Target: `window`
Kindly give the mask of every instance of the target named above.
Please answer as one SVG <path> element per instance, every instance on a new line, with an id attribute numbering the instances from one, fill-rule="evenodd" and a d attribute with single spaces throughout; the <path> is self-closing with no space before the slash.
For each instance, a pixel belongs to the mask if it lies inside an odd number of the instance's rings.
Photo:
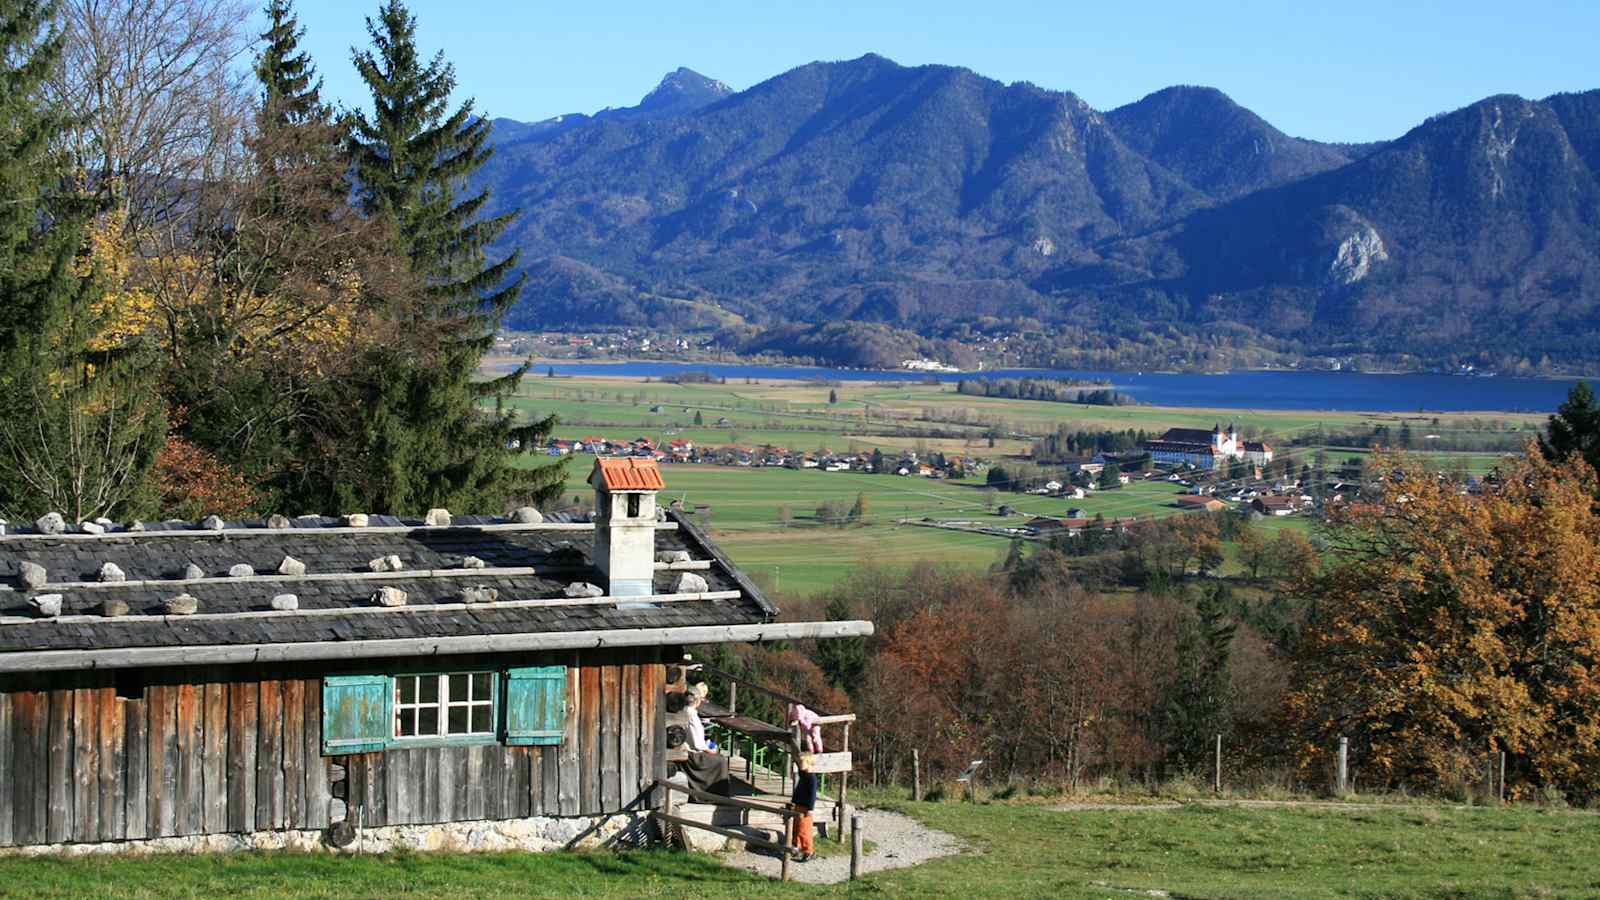
<path id="1" fill-rule="evenodd" d="M 399 739 L 466 736 L 492 736 L 494 732 L 494 674 L 487 672 L 395 676 L 394 681 L 394 722 L 393 737 Z"/>
<path id="2" fill-rule="evenodd" d="M 323 678 L 322 719 L 322 754 L 330 756 L 380 751 L 390 748 L 442 743 L 487 743 L 499 739 L 510 745 L 560 745 L 568 715 L 569 672 L 565 666 L 546 666 L 493 671 L 388 675 L 330 675 Z"/>
<path id="3" fill-rule="evenodd" d="M 627 495 L 627 518 L 638 518 L 641 513 L 641 495 L 636 493 L 631 493 Z"/>

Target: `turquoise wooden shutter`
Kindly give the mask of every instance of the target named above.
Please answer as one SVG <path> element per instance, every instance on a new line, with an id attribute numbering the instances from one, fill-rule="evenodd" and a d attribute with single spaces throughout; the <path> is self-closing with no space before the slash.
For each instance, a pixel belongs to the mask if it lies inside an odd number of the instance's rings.
<path id="1" fill-rule="evenodd" d="M 507 744 L 552 746 L 560 744 L 566 715 L 567 675 L 565 666 L 513 668 L 508 673 L 505 703 Z"/>
<path id="2" fill-rule="evenodd" d="M 323 679 L 322 728 L 322 746 L 324 756 L 367 752 L 385 749 L 392 733 L 392 701 L 393 693 L 390 678 L 380 675 L 351 675 L 347 676 L 328 676 Z"/>

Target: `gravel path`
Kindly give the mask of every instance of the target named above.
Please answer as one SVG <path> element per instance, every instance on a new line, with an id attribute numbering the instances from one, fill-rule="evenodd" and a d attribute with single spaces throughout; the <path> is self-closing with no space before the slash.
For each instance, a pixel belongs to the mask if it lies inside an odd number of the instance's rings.
<path id="1" fill-rule="evenodd" d="M 856 814 L 861 815 L 863 838 L 876 846 L 862 860 L 863 873 L 910 866 L 963 851 L 965 847 L 951 835 L 928 827 L 907 816 L 881 810 L 857 809 Z M 815 883 L 836 883 L 848 880 L 850 865 L 847 834 L 845 852 L 825 857 L 820 855 L 806 863 L 791 863 L 791 878 L 800 882 Z M 781 876 L 779 857 L 755 849 L 720 854 L 726 864 L 775 878 Z"/>

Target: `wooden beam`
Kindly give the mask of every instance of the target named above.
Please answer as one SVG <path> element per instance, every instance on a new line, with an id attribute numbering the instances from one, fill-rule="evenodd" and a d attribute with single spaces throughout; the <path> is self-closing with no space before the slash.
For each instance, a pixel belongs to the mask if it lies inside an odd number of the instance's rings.
<path id="1" fill-rule="evenodd" d="M 14 626 L 71 623 L 97 623 L 112 624 L 147 623 L 157 619 L 172 625 L 195 621 L 222 620 L 228 621 L 369 614 L 400 615 L 406 614 L 477 609 L 555 608 L 599 605 L 669 603 L 737 599 L 743 595 L 738 591 L 709 591 L 707 592 L 638 596 L 562 597 L 496 601 L 475 604 L 457 603 L 430 603 L 397 607 L 357 606 L 302 609 L 289 611 L 271 610 L 251 610 L 223 613 L 199 613 L 178 617 L 162 615 L 132 615 L 109 618 L 98 615 L 78 615 L 44 619 L 25 617 L 0 617 L 0 625 Z"/>
<path id="2" fill-rule="evenodd" d="M 594 523 L 545 523 L 528 524 L 514 523 L 451 526 L 372 526 L 368 527 L 330 526 L 292 527 L 283 529 L 259 528 L 229 528 L 220 530 L 195 528 L 176 530 L 110 531 L 103 534 L 66 533 L 59 534 L 15 533 L 0 534 L 0 545 L 11 542 L 44 541 L 103 541 L 119 543 L 129 539 L 141 540 L 159 538 L 244 538 L 258 536 L 313 535 L 361 535 L 365 534 L 392 535 L 419 533 L 434 535 L 453 532 L 476 532 L 493 533 L 516 532 L 565 532 L 594 531 Z M 657 531 L 678 531 L 678 523 L 667 521 L 654 524 Z"/>
<path id="3" fill-rule="evenodd" d="M 651 815 L 657 819 L 681 826 L 697 828 L 787 855 L 792 852 L 790 847 L 761 838 L 749 833 L 700 822 L 660 812 L 652 812 Z"/>
<path id="4" fill-rule="evenodd" d="M 814 759 L 811 771 L 818 774 L 826 774 L 850 772 L 853 768 L 851 752 L 846 751 L 841 752 L 823 753 L 814 754 Z"/>
<path id="5" fill-rule="evenodd" d="M 388 639 L 338 642 L 173 646 L 84 650 L 26 651 L 0 654 L 0 672 L 26 672 L 170 666 L 176 655 L 187 665 L 196 665 L 361 659 L 376 657 L 425 657 L 464 654 L 772 641 L 872 636 L 875 627 L 868 621 L 813 622 L 598 630 L 564 632 Z"/>

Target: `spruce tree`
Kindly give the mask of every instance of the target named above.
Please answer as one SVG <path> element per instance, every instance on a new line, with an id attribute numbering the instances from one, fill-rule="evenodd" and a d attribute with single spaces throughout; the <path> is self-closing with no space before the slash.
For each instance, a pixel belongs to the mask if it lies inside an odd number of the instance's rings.
<path id="1" fill-rule="evenodd" d="M 57 510 L 73 520 L 141 514 L 151 508 L 153 494 L 150 473 L 166 424 L 148 377 L 138 336 L 126 337 L 110 331 L 102 284 L 95 276 L 96 263 L 115 252 L 114 245 L 85 241 L 93 211 L 82 172 L 73 177 L 56 151 L 66 118 L 45 101 L 43 85 L 62 53 L 53 4 L 35 0 L 0 0 L 0 189 L 6 202 L 0 204 L 0 392 L 0 513 L 22 519 Z"/>
<path id="2" fill-rule="evenodd" d="M 1567 399 L 1558 409 L 1557 413 L 1549 417 L 1545 435 L 1539 436 L 1538 445 L 1543 456 L 1550 461 L 1559 461 L 1572 454 L 1583 459 L 1592 467 L 1600 472 L 1600 406 L 1590 385 L 1585 381 L 1579 381 L 1570 391 Z"/>
<path id="3" fill-rule="evenodd" d="M 412 344 L 376 350 L 366 366 L 374 377 L 365 385 L 358 413 L 366 439 L 367 477 L 341 486 L 338 499 L 375 512 L 413 512 L 436 506 L 484 509 L 502 506 L 513 497 L 546 503 L 558 494 L 564 475 L 557 464 L 518 471 L 510 456 L 541 444 L 554 426 L 553 416 L 524 425 L 499 411 L 528 368 L 526 364 L 499 378 L 475 380 L 477 369 L 506 310 L 518 299 L 523 283 L 515 252 L 490 262 L 487 250 L 516 215 L 484 216 L 487 191 L 461 196 L 469 179 L 490 157 L 488 120 L 475 114 L 470 100 L 449 111 L 456 74 L 440 53 L 424 63 L 416 44 L 416 18 L 396 0 L 366 21 L 373 48 L 352 51 L 357 72 L 372 93 L 373 110 L 353 113 L 351 139 L 358 204 L 366 215 L 391 222 L 398 250 L 419 282 L 420 298 L 391 311 Z M 483 408 L 492 398 L 494 411 Z"/>

